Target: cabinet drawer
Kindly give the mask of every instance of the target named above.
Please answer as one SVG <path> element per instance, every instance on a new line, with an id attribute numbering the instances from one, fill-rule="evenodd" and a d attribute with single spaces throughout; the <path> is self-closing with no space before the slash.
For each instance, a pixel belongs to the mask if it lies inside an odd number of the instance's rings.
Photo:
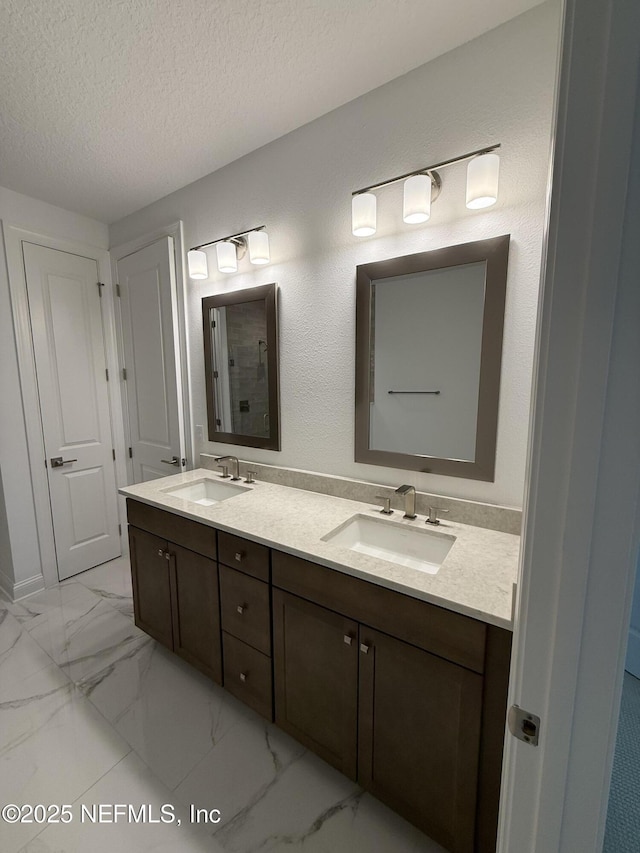
<path id="1" fill-rule="evenodd" d="M 147 531 L 202 555 L 213 559 L 217 558 L 216 539 L 216 530 L 208 526 L 183 517 L 131 499 L 127 499 L 127 512 L 129 524 Z"/>
<path id="2" fill-rule="evenodd" d="M 227 690 L 243 702 L 269 720 L 273 721 L 273 705 L 272 668 L 271 659 L 250 646 L 223 631 L 223 651 L 224 685 Z"/>
<path id="3" fill-rule="evenodd" d="M 482 674 L 484 667 L 486 625 L 481 622 L 377 585 L 276 550 L 272 552 L 273 585 L 321 605 L 477 672 Z"/>
<path id="4" fill-rule="evenodd" d="M 269 549 L 265 546 L 222 531 L 218 533 L 219 558 L 220 562 L 263 581 L 269 582 Z"/>
<path id="5" fill-rule="evenodd" d="M 220 589 L 222 629 L 267 655 L 271 655 L 271 627 L 269 593 L 268 584 L 223 565 L 220 565 Z"/>

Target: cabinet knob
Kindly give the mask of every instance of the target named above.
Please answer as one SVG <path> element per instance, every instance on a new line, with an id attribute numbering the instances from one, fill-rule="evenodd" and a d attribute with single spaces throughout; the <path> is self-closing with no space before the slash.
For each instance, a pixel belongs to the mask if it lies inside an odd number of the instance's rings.
<path id="1" fill-rule="evenodd" d="M 165 555 L 165 558 L 168 562 L 171 558 L 171 555 L 169 551 L 166 551 L 164 557 Z"/>
<path id="2" fill-rule="evenodd" d="M 163 549 L 158 549 L 158 556 L 162 558 L 163 556 L 164 558 L 164 553 L 165 553 Z"/>
<path id="3" fill-rule="evenodd" d="M 350 636 L 345 634 L 343 637 L 343 639 L 344 643 L 350 646 L 352 645 L 352 639 L 354 639 Z"/>
<path id="4" fill-rule="evenodd" d="M 241 562 L 243 558 L 244 554 L 241 552 L 236 552 L 235 555 L 235 559 L 237 562 Z"/>
<path id="5" fill-rule="evenodd" d="M 368 644 L 362 643 L 360 645 L 360 651 L 364 654 L 368 654 L 369 649 L 370 647 Z"/>
<path id="6" fill-rule="evenodd" d="M 238 605 L 236 609 L 238 614 L 243 615 L 244 612 L 246 608 L 246 605 Z"/>
<path id="7" fill-rule="evenodd" d="M 244 672 L 241 672 L 240 675 L 240 679 L 242 682 L 246 682 L 247 681 L 248 673 Z"/>

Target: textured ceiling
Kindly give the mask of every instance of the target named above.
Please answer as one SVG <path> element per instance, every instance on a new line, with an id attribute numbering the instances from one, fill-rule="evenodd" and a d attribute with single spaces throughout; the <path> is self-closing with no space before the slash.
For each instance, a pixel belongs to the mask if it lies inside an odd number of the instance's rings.
<path id="1" fill-rule="evenodd" d="M 39 0 L 2 0 L 0 7 L 0 185 L 110 223 L 376 87 L 469 40 L 537 4 L 540 0 L 343 0 Z"/>

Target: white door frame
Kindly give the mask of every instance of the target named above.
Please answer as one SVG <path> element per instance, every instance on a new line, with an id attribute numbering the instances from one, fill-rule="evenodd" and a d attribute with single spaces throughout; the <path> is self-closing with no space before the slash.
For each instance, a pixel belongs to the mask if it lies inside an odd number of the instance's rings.
<path id="1" fill-rule="evenodd" d="M 174 339 L 176 348 L 178 394 L 182 404 L 181 421 L 182 438 L 187 461 L 186 470 L 196 467 L 200 462 L 194 459 L 194 441 L 192 425 L 190 382 L 190 365 L 188 339 L 188 326 L 186 312 L 186 295 L 187 279 L 184 264 L 184 249 L 183 222 L 180 220 L 110 249 L 112 280 L 117 283 L 117 263 L 120 259 L 137 251 L 167 236 L 173 237 L 174 243 L 176 293 L 172 294 Z M 117 322 L 118 355 L 120 364 L 124 365 L 124 347 L 121 310 L 119 303 L 115 309 Z M 124 421 L 125 439 L 129 447 L 129 428 L 128 407 L 125 388 L 121 386 L 121 405 L 125 416 Z M 128 478 L 132 472 L 127 464 Z M 113 298 L 118 302 L 114 288 Z"/>
<path id="2" fill-rule="evenodd" d="M 42 573 L 45 587 L 58 585 L 57 565 L 53 525 L 49 500 L 48 480 L 45 467 L 44 439 L 41 421 L 31 326 L 22 248 L 23 241 L 92 259 L 97 262 L 100 279 L 104 284 L 101 303 L 107 367 L 111 379 L 117 377 L 118 362 L 115 318 L 113 309 L 112 282 L 108 251 L 86 244 L 39 233 L 5 222 L 3 226 L 9 283 L 28 451 Z M 125 449 L 121 400 L 117 381 L 109 381 L 109 396 L 112 434 L 116 452 L 116 484 L 118 488 L 126 484 Z M 126 531 L 126 518 L 119 511 L 119 522 Z"/>
<path id="3" fill-rule="evenodd" d="M 636 78 L 640 57 L 640 6 L 632 0 L 566 0 L 552 189 L 538 338 L 521 575 L 509 701 L 541 716 L 540 747 L 533 747 L 508 736 L 499 835 L 499 853 L 598 853 L 602 849 L 639 534 L 640 460 L 640 245 L 640 112 Z"/>

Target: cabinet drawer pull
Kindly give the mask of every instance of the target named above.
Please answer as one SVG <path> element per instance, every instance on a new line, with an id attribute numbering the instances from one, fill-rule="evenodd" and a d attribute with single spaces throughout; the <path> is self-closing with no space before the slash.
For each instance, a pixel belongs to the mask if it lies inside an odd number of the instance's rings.
<path id="1" fill-rule="evenodd" d="M 237 562 L 241 562 L 243 558 L 244 554 L 241 552 L 236 552 L 235 555 L 235 559 Z"/>
<path id="2" fill-rule="evenodd" d="M 350 646 L 351 646 L 353 638 L 350 636 L 345 634 L 343 637 L 343 639 L 344 643 Z"/>
<path id="3" fill-rule="evenodd" d="M 240 679 L 242 682 L 246 682 L 247 680 L 248 674 L 244 672 L 241 672 L 240 675 Z"/>
<path id="4" fill-rule="evenodd" d="M 238 614 L 243 615 L 244 612 L 246 608 L 246 605 L 238 605 L 236 609 Z"/>
<path id="5" fill-rule="evenodd" d="M 364 654 L 368 654 L 368 653 L 370 646 L 364 643 L 360 643 L 360 651 Z"/>

